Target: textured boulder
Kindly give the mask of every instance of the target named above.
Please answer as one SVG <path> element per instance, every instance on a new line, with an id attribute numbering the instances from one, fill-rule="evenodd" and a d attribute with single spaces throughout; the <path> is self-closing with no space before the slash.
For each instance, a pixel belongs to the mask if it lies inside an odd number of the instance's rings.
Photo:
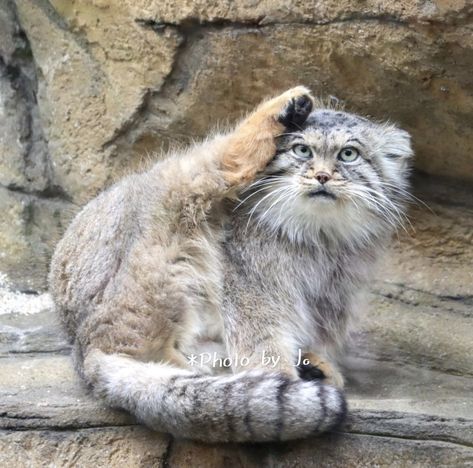
<path id="1" fill-rule="evenodd" d="M 220 1 L 212 2 L 181 0 L 175 2 L 64 0 L 6 0 L 0 7 L 0 184 L 4 187 L 55 202 L 62 201 L 74 211 L 112 181 L 173 145 L 204 136 L 219 123 L 235 120 L 264 96 L 301 82 L 322 96 L 334 96 L 349 109 L 381 119 L 395 120 L 412 133 L 417 154 L 416 167 L 427 173 L 473 181 L 473 138 L 469 130 L 473 124 L 473 100 L 470 73 L 473 63 L 473 6 L 467 1 L 390 2 L 386 1 L 328 0 L 320 2 L 257 1 Z M 0 259 L 0 271 L 13 261 L 17 240 L 5 232 Z M 33 271 L 35 287 L 44 287 L 45 269 L 40 267 Z M 36 242 L 23 233 L 22 243 Z M 44 252 L 46 263 L 49 258 L 51 246 Z"/>
<path id="2" fill-rule="evenodd" d="M 74 207 L 59 198 L 44 198 L 17 191 L 11 191 L 0 186 L 0 210 L 2 214 L 0 218 L 0 272 L 6 273 L 10 279 L 19 289 L 27 291 L 37 291 L 45 288 L 45 280 L 48 270 L 50 254 L 75 211 Z"/>

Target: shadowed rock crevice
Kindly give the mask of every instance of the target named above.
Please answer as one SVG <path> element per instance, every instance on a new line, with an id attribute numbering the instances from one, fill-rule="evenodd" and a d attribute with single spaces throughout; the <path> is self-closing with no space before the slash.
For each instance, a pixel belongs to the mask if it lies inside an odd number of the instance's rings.
<path id="1" fill-rule="evenodd" d="M 5 141 L 1 147 L 2 158 L 1 166 L 0 183 L 8 189 L 40 194 L 49 190 L 52 183 L 52 170 L 37 103 L 37 97 L 38 79 L 36 71 L 36 67 L 29 42 L 24 32 L 17 23 L 16 10 L 13 2 L 5 2 L 2 18 L 2 25 L 5 31 L 11 30 L 10 44 L 4 39 L 6 45 L 0 55 L 0 77 L 5 99 L 3 105 L 5 109 L 2 119 L 2 125 L 5 136 L 16 139 L 16 145 L 7 145 Z M 9 152 L 16 152 L 20 160 L 16 161 Z"/>

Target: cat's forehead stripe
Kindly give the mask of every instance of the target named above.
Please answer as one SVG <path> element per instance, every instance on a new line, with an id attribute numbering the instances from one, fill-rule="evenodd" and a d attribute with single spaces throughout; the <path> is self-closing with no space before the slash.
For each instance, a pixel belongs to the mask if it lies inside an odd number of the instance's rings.
<path id="1" fill-rule="evenodd" d="M 307 144 L 312 145 L 335 146 L 347 144 L 349 141 L 354 143 L 361 141 L 354 136 L 353 132 L 349 128 L 333 129 L 332 131 L 328 131 L 315 127 L 310 127 L 304 131 L 304 139 Z"/>
<path id="2" fill-rule="evenodd" d="M 306 129 L 311 128 L 317 128 L 322 130 L 326 130 L 340 128 L 353 128 L 367 123 L 366 119 L 361 118 L 357 116 L 343 112 L 327 110 L 316 110 L 310 114 L 306 122 L 305 127 Z"/>

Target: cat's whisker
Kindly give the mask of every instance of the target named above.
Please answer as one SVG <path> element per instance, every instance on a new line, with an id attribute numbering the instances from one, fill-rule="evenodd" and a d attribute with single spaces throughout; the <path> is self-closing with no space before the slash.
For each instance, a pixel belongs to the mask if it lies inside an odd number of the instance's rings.
<path id="1" fill-rule="evenodd" d="M 377 208 L 378 214 L 382 216 L 390 225 L 395 231 L 399 225 L 401 227 L 405 230 L 403 221 L 396 212 L 383 205 L 377 200 L 374 198 L 370 198 L 371 203 L 375 204 Z"/>
<path id="2" fill-rule="evenodd" d="M 426 203 L 422 200 L 406 190 L 406 189 L 398 185 L 385 181 L 380 181 L 380 184 L 387 187 L 391 190 L 398 193 L 405 199 L 417 205 L 421 205 L 431 212 L 431 213 L 435 215 L 434 210 Z"/>
<path id="3" fill-rule="evenodd" d="M 378 200 L 376 198 L 364 191 L 359 187 L 357 188 L 351 188 L 347 190 L 347 192 L 360 200 L 365 202 L 369 206 L 373 208 L 391 227 L 396 228 L 397 224 L 399 221 L 398 217 Z"/>
<path id="4" fill-rule="evenodd" d="M 406 228 L 404 223 L 407 222 L 410 228 L 414 231 L 416 231 L 406 214 L 403 213 L 396 204 L 395 204 L 384 194 L 374 189 L 368 187 L 364 187 L 364 189 L 374 195 L 379 197 L 385 203 L 392 207 L 392 208 L 396 213 L 396 218 L 400 225 L 403 230 L 410 236 L 410 234 Z"/>
<path id="5" fill-rule="evenodd" d="M 292 198 L 291 196 L 295 190 L 295 188 L 291 187 L 286 187 L 286 191 L 281 194 L 260 216 L 260 220 L 257 225 L 258 226 L 261 221 L 265 219 L 267 215 L 271 212 L 272 208 L 280 202 L 286 196 L 286 200 L 280 205 L 283 206 Z M 278 217 L 278 223 L 276 224 L 279 224 L 279 219 Z"/>
<path id="6" fill-rule="evenodd" d="M 252 183 L 242 191 L 242 193 L 246 192 L 250 190 L 255 187 L 263 185 L 264 183 L 268 183 L 283 179 L 282 176 L 277 176 L 271 175 L 273 176 L 268 176 L 258 180 Z"/>
<path id="7" fill-rule="evenodd" d="M 297 196 L 300 195 L 298 190 L 295 187 L 292 192 L 291 196 L 288 196 L 287 200 L 286 200 L 282 203 L 280 207 L 279 212 L 277 223 L 278 225 L 280 222 L 282 217 L 283 209 L 285 209 L 286 205 L 287 205 L 295 200 L 296 200 Z"/>
<path id="8" fill-rule="evenodd" d="M 259 189 L 253 192 L 240 202 L 233 210 L 234 211 L 235 211 L 248 200 L 259 193 L 263 191 L 268 190 L 268 188 L 272 188 L 277 187 L 277 183 L 273 182 L 264 185 Z"/>
<path id="9" fill-rule="evenodd" d="M 397 215 L 396 218 L 399 219 L 403 219 L 400 217 L 404 216 L 396 205 L 388 198 L 382 193 L 374 189 L 367 187 L 357 187 L 359 191 L 363 192 L 367 195 L 374 201 L 378 202 L 379 205 L 385 209 L 388 208 L 382 203 L 385 203 L 393 208 Z"/>
<path id="10" fill-rule="evenodd" d="M 267 194 L 260 199 L 251 210 L 249 213 L 249 217 L 246 226 L 245 232 L 247 232 L 249 226 L 252 218 L 259 205 L 265 201 L 268 197 L 272 196 L 276 192 L 287 189 L 285 188 L 287 187 L 281 187 Z"/>

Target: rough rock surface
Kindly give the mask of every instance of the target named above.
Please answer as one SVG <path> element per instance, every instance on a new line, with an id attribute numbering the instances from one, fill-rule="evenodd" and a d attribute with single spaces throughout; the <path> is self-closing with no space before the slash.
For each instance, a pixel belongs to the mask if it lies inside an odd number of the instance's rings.
<path id="1" fill-rule="evenodd" d="M 473 193 L 467 187 L 473 179 L 473 89 L 471 79 L 473 63 L 473 3 L 467 0 L 390 1 L 386 0 L 214 0 L 151 1 L 147 0 L 4 0 L 0 2 L 0 213 L 0 272 L 7 273 L 10 283 L 0 273 L 0 466 L 243 466 L 248 467 L 473 466 L 473 328 Z M 218 123 L 235 120 L 263 97 L 298 83 L 306 84 L 322 97 L 334 96 L 351 110 L 377 118 L 394 120 L 413 134 L 418 172 L 430 175 L 415 179 L 416 195 L 430 207 L 419 204 L 410 211 L 412 226 L 399 234 L 370 291 L 365 318 L 361 320 L 345 363 L 351 416 L 339 433 L 295 443 L 251 446 L 221 445 L 211 446 L 176 440 L 146 430 L 124 413 L 108 409 L 90 396 L 73 371 L 67 342 L 63 338 L 47 295 L 43 294 L 49 257 L 60 234 L 81 205 L 127 171 L 133 170 L 172 146 L 203 136 Z"/>
<path id="2" fill-rule="evenodd" d="M 0 5 L 0 186 L 9 191 L 0 195 L 0 210 L 9 212 L 9 220 L 0 227 L 0 271 L 7 271 L 17 286 L 23 289 L 44 289 L 46 269 L 55 236 L 80 205 L 125 172 L 140 166 L 151 154 L 204 135 L 217 124 L 238 117 L 266 95 L 300 82 L 307 85 L 322 96 L 335 96 L 352 110 L 379 118 L 397 121 L 414 135 L 418 168 L 427 173 L 473 181 L 473 136 L 469 130 L 473 124 L 473 96 L 471 78 L 473 63 L 473 4 L 466 0 L 427 0 L 423 1 L 353 0 L 293 1 L 283 0 L 153 1 L 145 0 L 4 0 Z M 62 206 L 49 229 L 44 226 L 35 229 L 34 219 L 28 218 L 29 207 L 41 204 L 48 213 L 55 212 L 59 202 Z M 12 192 L 22 193 L 20 200 Z"/>
<path id="3" fill-rule="evenodd" d="M 369 305 L 359 325 L 345 363 L 350 414 L 349 419 L 339 432 L 303 441 L 282 444 L 238 445 L 207 445 L 172 439 L 166 435 L 153 433 L 140 426 L 127 414 L 107 408 L 90 396 L 74 372 L 69 355 L 69 349 L 46 295 L 14 294 L 0 280 L 0 399 L 0 466 L 87 466 L 238 467 L 392 467 L 473 466 L 473 356 L 472 323 L 473 271 L 471 267 L 472 246 L 473 192 L 460 186 L 450 187 L 421 178 L 416 180 L 417 195 L 430 206 L 417 205 L 411 211 L 412 228 L 400 234 L 387 258 L 379 267 L 378 281 L 373 285 L 369 298 Z"/>

